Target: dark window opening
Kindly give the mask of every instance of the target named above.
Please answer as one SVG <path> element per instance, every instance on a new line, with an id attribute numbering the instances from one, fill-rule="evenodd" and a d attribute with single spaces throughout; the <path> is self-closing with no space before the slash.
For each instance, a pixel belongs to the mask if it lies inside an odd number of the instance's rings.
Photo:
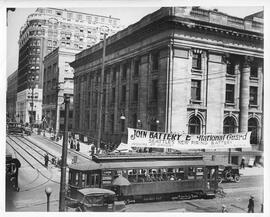
<path id="1" fill-rule="evenodd" d="M 200 134 L 201 123 L 200 122 L 199 118 L 195 116 L 194 116 L 189 120 L 189 124 L 188 129 L 189 134 Z"/>
<path id="2" fill-rule="evenodd" d="M 193 53 L 192 60 L 192 67 L 193 69 L 197 69 L 200 70 L 201 68 L 201 64 L 202 66 L 201 61 L 201 54 L 199 53 Z"/>
<path id="3" fill-rule="evenodd" d="M 225 102 L 228 103 L 234 103 L 234 85 L 232 84 L 226 84 L 226 97 Z"/>
<path id="4" fill-rule="evenodd" d="M 234 118 L 232 117 L 226 117 L 224 121 L 223 132 L 224 134 L 228 134 L 235 133 L 236 131 L 236 123 Z"/>
<path id="5" fill-rule="evenodd" d="M 258 93 L 258 88 L 256 87 L 250 87 L 250 95 L 249 104 L 252 105 L 257 105 L 258 101 L 257 99 Z"/>
<path id="6" fill-rule="evenodd" d="M 158 70 L 159 66 L 159 53 L 156 53 L 152 54 L 152 70 Z"/>
<path id="7" fill-rule="evenodd" d="M 153 101 L 157 101 L 158 99 L 158 80 L 156 79 L 154 80 L 152 80 L 152 99 Z"/>
<path id="8" fill-rule="evenodd" d="M 258 144 L 258 123 L 256 119 L 254 118 L 252 118 L 248 120 L 248 131 L 251 131 L 250 142 L 252 144 Z"/>
<path id="9" fill-rule="evenodd" d="M 200 100 L 201 98 L 201 81 L 199 80 L 191 80 L 191 99 L 194 100 Z"/>

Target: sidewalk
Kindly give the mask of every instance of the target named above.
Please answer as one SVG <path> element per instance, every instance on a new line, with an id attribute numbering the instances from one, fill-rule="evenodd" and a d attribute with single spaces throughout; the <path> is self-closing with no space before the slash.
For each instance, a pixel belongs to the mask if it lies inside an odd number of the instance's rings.
<path id="1" fill-rule="evenodd" d="M 245 169 L 240 169 L 239 171 L 241 176 L 251 176 L 264 175 L 264 167 L 254 166 L 252 167 L 245 167 Z"/>

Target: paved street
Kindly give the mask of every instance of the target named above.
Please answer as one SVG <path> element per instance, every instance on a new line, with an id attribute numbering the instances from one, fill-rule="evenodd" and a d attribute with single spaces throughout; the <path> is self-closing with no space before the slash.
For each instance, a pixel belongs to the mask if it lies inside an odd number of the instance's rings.
<path id="1" fill-rule="evenodd" d="M 230 212 L 239 213 L 247 212 L 247 205 L 250 194 L 255 197 L 255 212 L 260 212 L 260 206 L 262 202 L 263 188 L 263 167 L 258 167 L 248 168 L 240 170 L 241 178 L 240 183 L 224 183 L 220 184 L 226 194 L 225 197 L 218 196 L 214 199 L 200 199 L 176 201 L 170 201 L 130 204 L 126 206 L 124 212 L 164 212 L 219 212 L 223 204 L 225 204 Z M 50 207 L 51 211 L 58 211 L 59 189 L 60 173 L 60 169 L 50 164 L 48 168 L 40 166 L 37 171 L 24 163 L 20 170 L 19 177 L 20 192 L 15 192 L 9 189 L 7 191 L 7 211 L 46 211 L 46 200 L 45 187 L 50 186 L 52 190 Z M 47 142 L 41 136 L 33 135 L 30 140 L 37 142 L 42 146 L 47 147 L 48 151 L 60 153 L 61 149 Z M 87 154 L 88 149 L 87 145 L 82 144 L 82 153 Z"/>

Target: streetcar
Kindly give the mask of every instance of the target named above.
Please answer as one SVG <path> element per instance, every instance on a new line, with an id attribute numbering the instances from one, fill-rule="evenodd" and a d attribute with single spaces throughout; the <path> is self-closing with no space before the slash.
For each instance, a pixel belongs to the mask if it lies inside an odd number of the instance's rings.
<path id="1" fill-rule="evenodd" d="M 16 158 L 13 158 L 11 153 L 7 151 L 6 152 L 6 186 L 7 188 L 11 188 L 17 191 L 21 190 L 20 189 L 18 186 L 18 171 L 21 166 L 21 165 L 20 161 Z"/>
<path id="2" fill-rule="evenodd" d="M 7 134 L 22 135 L 23 135 L 23 125 L 21 123 L 13 122 L 8 122 L 7 125 Z"/>
<path id="3" fill-rule="evenodd" d="M 162 156 L 154 155 L 148 155 L 133 155 L 125 157 L 120 155 L 120 160 L 117 156 L 112 157 L 104 156 L 104 158 L 95 156 L 92 161 L 87 163 L 73 164 L 69 165 L 69 180 L 68 178 L 69 189 L 68 194 L 71 198 L 76 197 L 78 190 L 85 188 L 100 188 L 112 190 L 116 193 L 118 200 L 122 200 L 128 203 L 140 201 L 142 202 L 153 201 L 177 199 L 208 198 L 215 198 L 215 193 L 218 188 L 218 166 L 212 161 L 204 161 L 201 156 L 171 156 L 166 155 Z M 124 182 L 116 184 L 115 180 L 121 177 Z"/>

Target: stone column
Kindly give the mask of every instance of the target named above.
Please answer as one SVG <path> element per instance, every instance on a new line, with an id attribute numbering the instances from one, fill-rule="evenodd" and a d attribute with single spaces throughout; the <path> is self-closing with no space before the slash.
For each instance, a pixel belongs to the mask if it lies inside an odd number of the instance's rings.
<path id="1" fill-rule="evenodd" d="M 247 132 L 248 130 L 248 119 L 249 101 L 249 83 L 250 71 L 249 58 L 247 57 L 245 57 L 245 61 L 244 61 L 240 78 L 240 106 L 239 104 L 240 112 L 239 131 L 240 132 Z"/>

